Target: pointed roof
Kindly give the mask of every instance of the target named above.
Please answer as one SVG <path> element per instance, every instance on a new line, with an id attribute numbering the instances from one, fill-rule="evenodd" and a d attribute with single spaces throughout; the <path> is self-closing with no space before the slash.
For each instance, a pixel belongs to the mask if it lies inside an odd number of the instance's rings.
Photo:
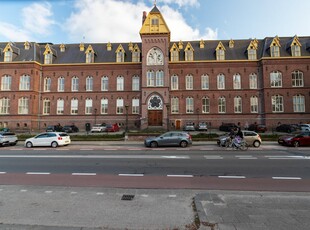
<path id="1" fill-rule="evenodd" d="M 169 36 L 169 41 L 170 39 L 170 31 L 164 19 L 164 18 L 158 9 L 156 5 L 155 4 L 152 10 L 151 10 L 144 21 L 144 22 L 141 29 L 140 30 L 140 36 L 142 35 L 161 34 L 168 34 Z"/>

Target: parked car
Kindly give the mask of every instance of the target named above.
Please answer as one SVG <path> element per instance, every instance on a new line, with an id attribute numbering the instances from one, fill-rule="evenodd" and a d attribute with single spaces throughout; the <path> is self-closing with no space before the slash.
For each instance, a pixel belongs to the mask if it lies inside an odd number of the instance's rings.
<path id="1" fill-rule="evenodd" d="M 278 143 L 282 145 L 291 146 L 299 147 L 300 146 L 310 146 L 310 132 L 308 131 L 304 131 L 306 132 L 301 132 L 297 134 L 293 135 L 288 135 L 280 136 L 278 139 Z"/>
<path id="2" fill-rule="evenodd" d="M 183 127 L 183 131 L 195 131 L 195 128 L 194 123 L 190 122 L 187 122 Z"/>
<path id="3" fill-rule="evenodd" d="M 68 133 L 72 133 L 79 132 L 79 130 L 77 126 L 73 125 L 65 125 L 62 130 L 64 132 Z"/>
<path id="4" fill-rule="evenodd" d="M 11 132 L 0 132 L 0 146 L 13 146 L 17 144 L 18 140 L 17 135 L 16 137 L 15 133 Z"/>
<path id="5" fill-rule="evenodd" d="M 62 132 L 63 128 L 61 125 L 49 125 L 46 129 L 45 131 L 48 132 Z"/>
<path id="6" fill-rule="evenodd" d="M 297 125 L 286 124 L 282 124 L 276 127 L 276 129 L 277 132 L 283 132 L 290 133 L 298 130 L 299 129 L 295 126 Z"/>
<path id="7" fill-rule="evenodd" d="M 243 138 L 246 142 L 248 146 L 253 146 L 257 148 L 260 147 L 260 146 L 262 142 L 261 138 L 259 134 L 253 131 L 242 130 L 243 136 Z M 227 139 L 230 138 L 229 135 L 229 133 L 228 133 L 224 135 L 219 137 L 217 140 L 218 147 L 219 146 L 225 146 Z"/>
<path id="8" fill-rule="evenodd" d="M 108 132 L 118 132 L 119 131 L 119 127 L 117 123 L 113 124 L 107 124 L 106 127 L 105 131 Z"/>
<path id="9" fill-rule="evenodd" d="M 199 122 L 196 128 L 197 131 L 207 131 L 208 130 L 206 122 Z"/>
<path id="10" fill-rule="evenodd" d="M 310 131 L 310 124 L 300 124 L 299 127 L 301 130 L 302 131 Z"/>
<path id="11" fill-rule="evenodd" d="M 104 123 L 102 124 L 96 124 L 92 127 L 90 131 L 91 133 L 98 132 L 102 132 L 106 131 L 106 124 Z"/>
<path id="12" fill-rule="evenodd" d="M 267 127 L 265 125 L 259 124 L 251 124 L 250 126 L 249 124 L 248 130 L 250 131 L 261 132 L 263 133 L 267 131 Z"/>
<path id="13" fill-rule="evenodd" d="M 222 123 L 222 125 L 220 125 L 219 129 L 220 131 L 229 132 L 233 129 L 236 129 L 238 126 L 236 124 L 232 123 Z"/>
<path id="14" fill-rule="evenodd" d="M 153 148 L 163 146 L 179 146 L 184 148 L 190 145 L 192 145 L 192 138 L 190 134 L 186 132 L 180 131 L 169 131 L 171 132 L 167 132 L 159 136 L 155 137 L 149 137 L 144 140 L 144 145 L 147 147 L 151 147 Z"/>
<path id="15" fill-rule="evenodd" d="M 66 133 L 62 132 L 44 132 L 46 133 L 41 133 L 31 138 L 26 139 L 24 145 L 28 148 L 34 147 L 37 146 L 50 146 L 54 148 L 61 146 L 69 145 L 71 142 L 70 136 Z"/>
<path id="16" fill-rule="evenodd" d="M 0 128 L 0 132 L 9 132 L 11 130 L 9 128 L 3 127 L 4 128 Z"/>

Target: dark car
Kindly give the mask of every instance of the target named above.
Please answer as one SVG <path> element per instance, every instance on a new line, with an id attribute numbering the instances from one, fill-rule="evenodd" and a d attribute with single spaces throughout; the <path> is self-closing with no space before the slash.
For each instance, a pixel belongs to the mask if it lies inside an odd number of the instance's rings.
<path id="1" fill-rule="evenodd" d="M 155 137 L 149 137 L 145 139 L 144 144 L 147 147 L 151 147 L 153 148 L 161 146 L 179 146 L 184 148 L 192 144 L 192 139 L 191 135 L 186 132 L 178 131 L 169 131 L 171 132 L 167 132 L 159 136 Z"/>
<path id="2" fill-rule="evenodd" d="M 284 132 L 289 133 L 297 131 L 297 127 L 294 125 L 286 124 L 282 124 L 276 127 L 276 129 L 277 132 Z"/>
<path id="3" fill-rule="evenodd" d="M 64 132 L 68 133 L 72 133 L 79 132 L 79 130 L 77 126 L 73 125 L 65 125 L 62 130 Z"/>
<path id="4" fill-rule="evenodd" d="M 278 139 L 278 143 L 282 145 L 293 146 L 297 147 L 302 146 L 310 146 L 310 132 L 303 132 L 293 135 L 280 136 Z"/>
<path id="5" fill-rule="evenodd" d="M 50 125 L 46 128 L 46 132 L 62 132 L 63 128 L 61 125 Z"/>
<path id="6" fill-rule="evenodd" d="M 265 125 L 259 124 L 251 124 L 248 128 L 249 131 L 261 132 L 263 133 L 267 131 L 267 127 Z"/>
<path id="7" fill-rule="evenodd" d="M 220 125 L 219 129 L 220 131 L 229 132 L 233 129 L 236 129 L 238 126 L 233 123 L 222 123 L 222 125 Z"/>
<path id="8" fill-rule="evenodd" d="M 118 132 L 119 131 L 119 127 L 117 123 L 113 124 L 107 124 L 105 128 L 105 131 L 108 132 Z"/>

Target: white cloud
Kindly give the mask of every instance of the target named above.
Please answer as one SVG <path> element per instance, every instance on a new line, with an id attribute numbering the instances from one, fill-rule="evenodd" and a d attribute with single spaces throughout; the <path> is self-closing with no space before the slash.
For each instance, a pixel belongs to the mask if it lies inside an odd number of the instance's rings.
<path id="1" fill-rule="evenodd" d="M 50 3 L 44 2 L 42 3 L 34 3 L 26 7 L 22 10 L 23 21 L 23 25 L 25 29 L 33 33 L 41 35 L 46 35 L 50 34 L 51 29 L 50 28 L 51 25 L 55 24 L 54 20 L 52 20 L 53 13 L 52 12 L 52 7 Z"/>
<path id="2" fill-rule="evenodd" d="M 141 41 L 139 33 L 142 25 L 142 11 L 150 11 L 150 8 L 141 2 L 134 4 L 128 1 L 112 0 L 78 0 L 75 5 L 75 12 L 71 14 L 64 25 L 63 29 L 69 34 L 70 39 L 74 42 L 80 42 L 85 35 L 85 42 L 137 42 Z M 171 40 L 184 40 L 217 39 L 217 31 L 207 27 L 203 35 L 199 30 L 191 27 L 186 21 L 181 13 L 167 5 L 165 5 L 159 8 L 171 32 Z M 197 1 L 185 0 L 177 0 L 178 4 L 197 4 Z M 166 3 L 173 2 L 169 0 L 165 0 Z"/>
<path id="3" fill-rule="evenodd" d="M 31 41 L 31 37 L 28 32 L 22 29 L 20 29 L 13 25 L 8 23 L 0 22 L 0 26 L 1 36 L 5 37 L 8 41 Z"/>
<path id="4" fill-rule="evenodd" d="M 160 3 L 169 4 L 176 4 L 180 6 L 178 7 L 189 6 L 198 6 L 200 5 L 198 1 L 199 0 L 161 0 Z"/>

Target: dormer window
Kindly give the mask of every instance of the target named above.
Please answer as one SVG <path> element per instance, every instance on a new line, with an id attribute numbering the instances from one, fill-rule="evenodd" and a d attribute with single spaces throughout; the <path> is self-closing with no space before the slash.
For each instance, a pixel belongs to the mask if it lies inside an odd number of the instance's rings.
<path id="1" fill-rule="evenodd" d="M 53 55 L 54 54 L 50 53 L 50 51 L 44 55 L 44 64 L 52 64 Z"/>
<path id="2" fill-rule="evenodd" d="M 278 46 L 274 45 L 270 47 L 271 57 L 280 57 L 280 50 Z"/>
<path id="3" fill-rule="evenodd" d="M 248 60 L 256 60 L 257 58 L 257 51 L 258 45 L 254 40 L 252 41 L 251 41 L 247 49 L 248 56 Z"/>
<path id="4" fill-rule="evenodd" d="M 61 44 L 60 47 L 60 52 L 65 52 L 65 48 L 66 48 L 64 44 Z"/>
<path id="5" fill-rule="evenodd" d="M 124 62 L 125 52 L 125 51 L 122 46 L 121 44 L 120 44 L 116 51 L 116 62 Z"/>
<path id="6" fill-rule="evenodd" d="M 184 53 L 185 51 L 185 61 L 193 61 L 194 59 L 194 50 L 190 43 L 189 42 L 185 48 Z"/>
<path id="7" fill-rule="evenodd" d="M 153 17 L 151 20 L 151 31 L 159 31 L 159 19 L 157 17 Z"/>
<path id="8" fill-rule="evenodd" d="M 216 60 L 220 61 L 221 60 L 225 60 L 225 48 L 222 43 L 223 42 L 219 42 L 219 43 L 216 49 Z"/>
<path id="9" fill-rule="evenodd" d="M 291 46 L 291 53 L 293 57 L 297 57 L 301 56 L 301 51 L 300 46 L 295 43 Z"/>
<path id="10" fill-rule="evenodd" d="M 172 62 L 177 61 L 179 61 L 179 50 L 178 46 L 174 43 L 170 50 L 170 59 Z"/>
<path id="11" fill-rule="evenodd" d="M 24 46 L 25 50 L 29 50 L 31 46 L 31 45 L 27 40 L 24 44 Z"/>
<path id="12" fill-rule="evenodd" d="M 85 52 L 86 58 L 86 63 L 93 63 L 94 61 L 94 59 L 95 53 L 91 45 L 90 44 Z"/>
<path id="13" fill-rule="evenodd" d="M 5 52 L 4 53 L 4 62 L 12 62 L 13 56 L 13 52 L 9 49 Z"/>
<path id="14" fill-rule="evenodd" d="M 132 62 L 140 62 L 140 53 L 141 53 L 139 48 L 137 44 L 132 48 Z"/>
<path id="15" fill-rule="evenodd" d="M 15 57 L 20 54 L 20 52 L 19 48 L 18 48 L 13 44 L 15 43 L 9 42 L 6 46 L 3 51 L 4 55 L 4 62 L 12 62 Z"/>

